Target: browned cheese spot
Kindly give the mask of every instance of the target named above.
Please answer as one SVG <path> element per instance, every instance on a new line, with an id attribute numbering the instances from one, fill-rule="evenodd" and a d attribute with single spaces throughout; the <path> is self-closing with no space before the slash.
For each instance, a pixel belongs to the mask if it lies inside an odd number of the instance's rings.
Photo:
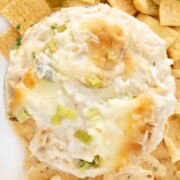
<path id="1" fill-rule="evenodd" d="M 13 94 L 13 96 L 11 104 L 11 111 L 14 116 L 14 114 L 17 108 L 21 103 L 23 98 L 23 94 L 21 90 L 22 89 L 16 88 L 15 87 Z"/>
<path id="2" fill-rule="evenodd" d="M 141 154 L 142 150 L 142 145 L 138 142 L 142 142 L 146 130 L 151 132 L 154 125 L 147 122 L 151 122 L 153 117 L 154 107 L 153 108 L 154 103 L 152 98 L 146 95 L 145 95 L 138 98 L 137 98 L 135 107 L 129 113 L 128 119 L 125 120 L 129 121 L 124 131 L 125 135 L 125 138 L 126 142 L 122 148 L 121 146 L 119 152 L 117 155 L 118 159 L 117 157 L 115 165 L 116 170 L 120 169 L 128 165 L 130 161 L 130 157 L 131 155 L 135 155 L 137 156 Z"/>
<path id="3" fill-rule="evenodd" d="M 124 50 L 125 45 L 125 41 L 123 37 L 123 32 L 121 28 L 118 24 L 109 24 L 104 20 L 100 18 L 93 18 L 89 19 L 84 22 L 82 27 L 87 29 L 92 33 L 98 38 L 98 42 L 96 42 L 92 39 L 90 39 L 88 43 L 89 49 L 89 57 L 96 65 L 97 66 L 103 69 L 108 71 L 111 70 L 118 64 L 122 57 L 122 53 Z M 108 55 L 113 56 L 115 60 L 110 60 L 108 59 Z"/>
<path id="4" fill-rule="evenodd" d="M 36 82 L 36 78 L 35 74 L 31 71 L 27 71 L 29 72 L 26 72 L 23 78 L 23 82 L 27 88 L 32 89 L 34 88 Z"/>

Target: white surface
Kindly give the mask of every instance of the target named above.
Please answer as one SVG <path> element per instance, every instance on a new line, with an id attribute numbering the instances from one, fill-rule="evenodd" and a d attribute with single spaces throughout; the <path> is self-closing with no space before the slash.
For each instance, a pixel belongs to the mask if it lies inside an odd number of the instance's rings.
<path id="1" fill-rule="evenodd" d="M 22 171 L 22 167 L 24 156 L 24 151 L 20 142 L 17 137 L 12 130 L 5 117 L 4 100 L 3 94 L 4 84 L 4 77 L 7 64 L 7 62 L 0 54 L 0 180 L 19 180 L 22 175 L 23 169 Z M 0 15 L 0 33 L 6 30 L 9 25 Z"/>

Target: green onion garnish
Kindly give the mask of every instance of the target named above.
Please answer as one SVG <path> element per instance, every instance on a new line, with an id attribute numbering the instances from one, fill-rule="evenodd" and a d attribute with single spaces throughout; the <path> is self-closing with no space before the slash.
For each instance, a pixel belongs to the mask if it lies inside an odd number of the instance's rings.
<path id="1" fill-rule="evenodd" d="M 75 120 L 77 117 L 77 111 L 73 109 L 68 108 L 61 105 L 59 107 L 58 105 L 57 114 L 60 116 L 68 119 Z"/>
<path id="2" fill-rule="evenodd" d="M 53 41 L 51 41 L 48 43 L 48 47 L 52 53 L 56 52 L 58 50 L 58 46 L 56 42 L 52 40 Z"/>
<path id="3" fill-rule="evenodd" d="M 92 164 L 90 162 L 82 160 L 80 160 L 77 164 L 77 166 L 76 164 L 77 169 L 83 170 L 88 169 L 92 167 Z"/>
<path id="4" fill-rule="evenodd" d="M 84 131 L 82 130 L 78 130 L 74 135 L 76 138 L 85 144 L 89 145 L 91 142 L 92 141 L 92 137 Z"/>
<path id="5" fill-rule="evenodd" d="M 19 23 L 16 27 L 17 30 L 20 30 L 21 25 Z"/>
<path id="6" fill-rule="evenodd" d="M 86 82 L 89 87 L 93 88 L 97 88 L 101 86 L 102 84 L 101 80 L 94 74 L 89 75 L 91 76 L 86 77 Z"/>
<path id="7" fill-rule="evenodd" d="M 56 29 L 56 26 L 51 25 L 53 26 L 49 27 L 53 30 Z"/>
<path id="8" fill-rule="evenodd" d="M 92 163 L 93 167 L 95 168 L 100 167 L 100 166 L 102 162 L 102 158 L 98 155 L 96 155 Z"/>
<path id="9" fill-rule="evenodd" d="M 62 117 L 56 114 L 52 116 L 52 124 L 55 125 L 60 125 L 62 121 Z"/>
<path id="10" fill-rule="evenodd" d="M 32 58 L 35 59 L 35 54 L 36 53 L 32 52 Z"/>
<path id="11" fill-rule="evenodd" d="M 158 170 L 158 168 L 157 167 L 153 167 L 153 170 L 154 172 Z"/>
<path id="12" fill-rule="evenodd" d="M 21 46 L 22 42 L 21 43 L 22 37 L 18 37 L 16 40 L 16 44 L 11 48 L 12 50 L 17 49 Z"/>
<path id="13" fill-rule="evenodd" d="M 18 121 L 23 124 L 25 122 L 29 119 L 31 118 L 25 109 L 20 109 L 15 115 Z"/>
<path id="14" fill-rule="evenodd" d="M 64 32 L 67 28 L 65 24 L 62 25 L 57 27 L 57 31 L 60 32 Z"/>
<path id="15" fill-rule="evenodd" d="M 76 166 L 78 168 L 76 169 L 83 170 L 88 169 L 92 167 L 95 168 L 101 167 L 100 166 L 102 163 L 102 158 L 98 155 L 97 155 L 93 158 L 95 159 L 91 162 L 90 162 L 83 160 L 79 160 L 79 161 Z"/>
<path id="16" fill-rule="evenodd" d="M 90 120 L 94 120 L 100 118 L 102 118 L 102 115 L 99 109 L 100 108 L 91 108 L 89 109 L 88 110 L 87 115 L 87 119 Z"/>

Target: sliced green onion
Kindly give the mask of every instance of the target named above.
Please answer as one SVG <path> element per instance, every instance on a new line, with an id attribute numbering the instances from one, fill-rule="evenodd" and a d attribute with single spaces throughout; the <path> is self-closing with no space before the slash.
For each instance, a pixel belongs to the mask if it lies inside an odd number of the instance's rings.
<path id="1" fill-rule="evenodd" d="M 158 170 L 158 168 L 157 167 L 153 167 L 153 170 L 154 172 Z"/>
<path id="2" fill-rule="evenodd" d="M 35 59 L 35 54 L 36 53 L 32 52 L 32 58 Z"/>
<path id="3" fill-rule="evenodd" d="M 89 87 L 93 88 L 97 88 L 101 86 L 102 84 L 101 80 L 94 74 L 89 75 L 91 76 L 86 77 L 86 82 Z"/>
<path id="4" fill-rule="evenodd" d="M 118 56 L 113 52 L 108 52 L 106 56 L 106 58 L 108 61 L 117 62 L 118 58 Z"/>
<path id="5" fill-rule="evenodd" d="M 17 30 L 20 30 L 21 26 L 19 23 L 16 27 Z"/>
<path id="6" fill-rule="evenodd" d="M 53 26 L 49 27 L 53 30 L 56 29 L 56 26 L 51 25 Z"/>
<path id="7" fill-rule="evenodd" d="M 102 115 L 99 109 L 100 108 L 91 108 L 89 109 L 88 110 L 87 115 L 87 119 L 90 120 L 94 120 L 100 118 L 102 118 Z"/>
<path id="8" fill-rule="evenodd" d="M 88 169 L 92 167 L 95 168 L 97 168 L 101 166 L 102 162 L 102 158 L 98 155 L 97 155 L 93 158 L 95 159 L 91 162 L 90 162 L 83 160 L 79 160 L 79 161 L 76 166 L 78 168 L 76 169 L 83 170 Z"/>
<path id="9" fill-rule="evenodd" d="M 92 167 L 92 163 L 88 162 L 89 161 L 80 160 L 77 164 L 77 166 L 76 164 L 77 169 L 83 170 L 88 169 Z"/>
<path id="10" fill-rule="evenodd" d="M 57 27 L 57 31 L 60 32 L 64 32 L 67 28 L 65 24 L 62 25 Z"/>
<path id="11" fill-rule="evenodd" d="M 25 109 L 22 109 L 18 111 L 15 115 L 18 121 L 23 124 L 25 122 L 29 119 L 31 118 Z"/>
<path id="12" fill-rule="evenodd" d="M 56 42 L 52 40 L 52 41 L 49 42 L 48 47 L 52 53 L 56 52 L 58 50 L 58 46 Z"/>
<path id="13" fill-rule="evenodd" d="M 95 168 L 100 167 L 100 166 L 102 163 L 102 158 L 98 155 L 96 155 L 92 163 L 93 167 Z"/>
<path id="14" fill-rule="evenodd" d="M 89 145 L 91 142 L 92 141 L 92 137 L 84 131 L 82 130 L 78 130 L 74 135 L 76 138 L 85 144 Z"/>
<path id="15" fill-rule="evenodd" d="M 22 42 L 20 41 L 22 41 L 22 37 L 18 37 L 16 40 L 16 44 L 10 49 L 12 50 L 17 49 L 21 46 Z"/>
<path id="16" fill-rule="evenodd" d="M 58 105 L 57 114 L 60 116 L 68 119 L 75 120 L 77 117 L 77 111 L 73 109 L 67 108 L 61 105 L 59 107 Z"/>
<path id="17" fill-rule="evenodd" d="M 60 125 L 62 121 L 62 117 L 56 114 L 52 116 L 52 124 L 55 125 Z"/>

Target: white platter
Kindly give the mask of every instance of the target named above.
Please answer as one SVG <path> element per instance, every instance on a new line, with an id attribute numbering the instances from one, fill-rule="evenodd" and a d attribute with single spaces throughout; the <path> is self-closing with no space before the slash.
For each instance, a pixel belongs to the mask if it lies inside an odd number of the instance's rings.
<path id="1" fill-rule="evenodd" d="M 23 167 L 22 169 L 24 157 L 24 151 L 22 146 L 19 140 L 12 130 L 5 117 L 4 99 L 3 95 L 4 87 L 4 78 L 7 65 L 7 61 L 5 60 L 1 54 L 0 55 L 0 180 L 18 180 L 22 177 L 23 171 Z M 0 17 L 0 33 L 1 33 L 6 30 L 9 26 L 9 25 L 5 19 L 1 16 Z"/>

